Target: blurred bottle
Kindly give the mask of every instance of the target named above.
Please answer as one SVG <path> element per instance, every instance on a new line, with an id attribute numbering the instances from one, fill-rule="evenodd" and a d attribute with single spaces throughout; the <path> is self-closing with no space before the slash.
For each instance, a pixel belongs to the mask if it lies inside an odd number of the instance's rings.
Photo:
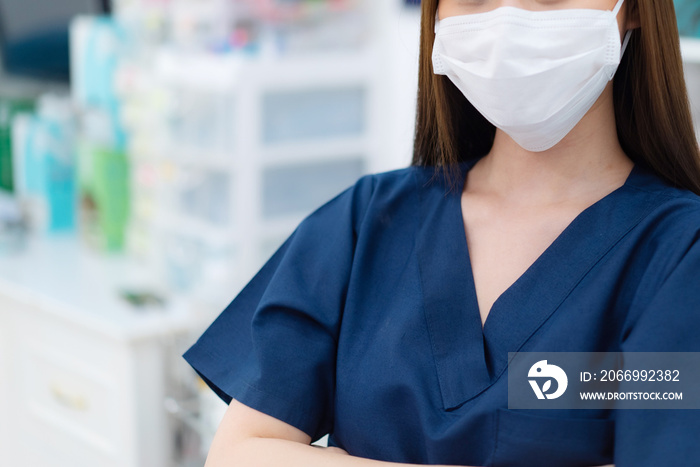
<path id="1" fill-rule="evenodd" d="M 127 138 L 121 122 L 121 101 L 117 92 L 116 79 L 120 65 L 133 48 L 128 32 L 120 22 L 110 17 L 78 17 L 71 24 L 72 94 L 81 111 L 81 121 L 78 142 L 78 154 L 81 231 L 87 243 L 97 249 L 115 252 L 124 250 L 126 229 L 129 218 L 130 182 L 130 167 L 126 152 Z"/>
<path id="2" fill-rule="evenodd" d="M 30 223 L 34 230 L 49 232 L 70 232 L 76 229 L 76 169 L 75 146 L 75 113 L 71 100 L 67 97 L 48 94 L 39 97 L 36 113 L 20 115 L 15 119 L 13 126 L 13 155 L 17 196 L 24 202 L 28 209 Z"/>
<path id="3" fill-rule="evenodd" d="M 118 109 L 119 100 L 115 91 L 115 78 L 121 59 L 128 54 L 130 43 L 126 30 L 119 22 L 110 17 L 90 16 L 79 16 L 72 21 L 70 30 L 71 52 L 71 89 L 73 97 L 78 105 L 82 107 L 99 107 L 103 109 L 114 111 Z"/>
<path id="4" fill-rule="evenodd" d="M 78 142 L 81 230 L 83 237 L 89 245 L 97 249 L 115 252 L 124 250 L 126 230 L 129 217 L 130 183 L 129 161 L 126 154 L 117 142 L 118 137 L 115 123 L 109 114 L 99 109 L 85 109 L 82 119 L 82 126 Z"/>

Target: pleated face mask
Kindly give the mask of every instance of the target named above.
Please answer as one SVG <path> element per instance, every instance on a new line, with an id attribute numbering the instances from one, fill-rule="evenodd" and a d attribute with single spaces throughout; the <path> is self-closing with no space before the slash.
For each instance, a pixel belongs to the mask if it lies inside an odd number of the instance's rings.
<path id="1" fill-rule="evenodd" d="M 432 56 L 434 73 L 447 76 L 485 118 L 506 133 L 523 148 L 532 151 L 544 151 L 556 145 L 570 132 L 589 110 L 614 76 L 630 37 L 628 30 L 622 46 L 616 17 L 624 1 L 619 0 L 612 11 L 588 9 L 566 9 L 543 11 L 531 11 L 508 6 L 481 13 L 450 17 L 436 22 L 436 34 Z"/>

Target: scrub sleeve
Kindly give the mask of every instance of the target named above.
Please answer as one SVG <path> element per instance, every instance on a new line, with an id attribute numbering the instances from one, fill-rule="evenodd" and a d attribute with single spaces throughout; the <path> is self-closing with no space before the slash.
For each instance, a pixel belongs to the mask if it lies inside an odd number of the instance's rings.
<path id="1" fill-rule="evenodd" d="M 347 288 L 352 270 L 357 234 L 373 190 L 374 178 L 370 173 L 308 215 L 187 352 L 182 356 L 226 404 L 233 398 L 248 406 L 285 422 L 305 432 L 315 441 L 331 431 L 333 425 L 336 355 L 337 345 Z"/>
<path id="2" fill-rule="evenodd" d="M 700 234 L 699 225 L 692 226 L 684 237 L 676 239 L 679 248 L 668 256 L 669 269 L 657 273 L 662 276 L 660 288 L 638 312 L 631 311 L 628 317 L 620 349 L 625 352 L 700 352 Z M 615 412 L 615 449 L 614 458 L 616 467 L 691 465 L 700 466 L 697 447 L 700 440 L 700 410 L 683 409 L 622 409 Z"/>

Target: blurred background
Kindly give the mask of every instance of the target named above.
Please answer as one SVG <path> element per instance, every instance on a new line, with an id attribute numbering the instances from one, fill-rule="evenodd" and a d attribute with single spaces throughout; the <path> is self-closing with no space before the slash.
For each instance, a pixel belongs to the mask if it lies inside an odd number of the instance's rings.
<path id="1" fill-rule="evenodd" d="M 0 439 L 0 464 L 16 466 L 201 466 L 225 406 L 181 359 L 181 354 L 234 297 L 306 215 L 365 175 L 410 165 L 417 82 L 419 4 L 409 0 L 0 0 Z M 696 123 L 700 98 L 700 0 L 676 0 L 686 72 Z"/>

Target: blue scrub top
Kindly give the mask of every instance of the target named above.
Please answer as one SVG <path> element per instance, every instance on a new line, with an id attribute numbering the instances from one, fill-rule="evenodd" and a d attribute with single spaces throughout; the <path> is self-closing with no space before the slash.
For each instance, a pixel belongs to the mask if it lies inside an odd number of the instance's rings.
<path id="1" fill-rule="evenodd" d="M 667 185 L 653 173 L 636 164 L 624 185 L 583 211 L 512 286 L 496 300 L 482 330 L 461 211 L 461 189 L 448 193 L 446 182 L 430 167 L 412 167 L 366 175 L 305 218 L 275 253 L 184 356 L 209 385 L 227 403 L 232 398 L 301 429 L 315 440 L 330 432 L 329 444 L 344 448 L 352 455 L 392 462 L 490 466 L 587 466 L 613 463 L 618 467 L 700 465 L 700 410 L 507 410 L 507 352 L 533 351 L 700 351 L 700 196 Z M 462 187 L 467 172 L 476 161 L 460 162 Z"/>

